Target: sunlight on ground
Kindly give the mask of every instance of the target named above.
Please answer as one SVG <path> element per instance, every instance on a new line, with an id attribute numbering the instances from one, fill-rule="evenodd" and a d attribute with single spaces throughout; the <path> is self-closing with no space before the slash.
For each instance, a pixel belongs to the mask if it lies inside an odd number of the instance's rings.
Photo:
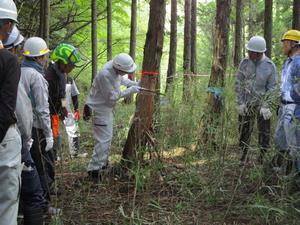
<path id="1" fill-rule="evenodd" d="M 166 159 L 169 159 L 175 157 L 181 156 L 185 154 L 186 150 L 187 149 L 182 147 L 178 147 L 170 150 L 164 151 L 162 153 L 162 157 Z"/>
<path id="2" fill-rule="evenodd" d="M 178 157 L 182 157 L 186 154 L 191 152 L 192 151 L 193 153 L 196 149 L 196 147 L 195 145 L 190 148 L 192 149 L 187 149 L 183 147 L 178 147 L 160 152 L 160 156 L 164 159 L 172 159 Z M 110 157 L 110 161 L 113 162 L 120 162 L 122 155 L 120 154 L 112 154 Z M 190 163 L 191 165 L 196 166 L 202 165 L 207 161 L 205 160 L 198 160 Z M 151 158 L 149 156 L 149 153 L 148 153 L 143 157 L 147 158 Z"/>

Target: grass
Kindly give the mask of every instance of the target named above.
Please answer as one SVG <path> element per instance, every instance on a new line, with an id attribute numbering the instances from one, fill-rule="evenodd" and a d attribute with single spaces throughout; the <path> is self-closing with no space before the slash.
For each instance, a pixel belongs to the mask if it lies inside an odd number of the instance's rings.
<path id="1" fill-rule="evenodd" d="M 171 225 L 175 224 L 224 225 L 254 225 L 258 224 L 287 225 L 299 224 L 300 214 L 299 193 L 288 195 L 288 183 L 283 176 L 278 175 L 278 181 L 273 184 L 266 183 L 265 166 L 258 165 L 256 160 L 258 151 L 257 144 L 257 131 L 253 131 L 249 163 L 244 168 L 238 167 L 238 134 L 237 113 L 235 108 L 233 88 L 233 77 L 227 79 L 226 103 L 223 128 L 215 131 L 218 138 L 218 148 L 214 151 L 209 144 L 199 146 L 200 125 L 201 117 L 205 111 L 205 105 L 207 78 L 201 78 L 194 82 L 193 98 L 189 104 L 181 102 L 181 97 L 174 98 L 161 106 L 159 128 L 155 137 L 158 143 L 157 154 L 152 154 L 143 162 L 137 162 L 125 177 L 120 171 L 119 163 L 124 143 L 126 139 L 131 117 L 134 111 L 135 104 L 125 105 L 121 102 L 117 105 L 114 128 L 114 135 L 110 158 L 110 167 L 105 175 L 102 183 L 96 184 L 86 180 L 86 167 L 89 159 L 69 159 L 66 148 L 63 149 L 63 160 L 57 163 L 57 185 L 62 191 L 62 195 L 56 197 L 54 203 L 63 209 L 63 216 L 56 221 L 53 220 L 51 224 L 77 225 L 116 224 L 128 225 L 143 224 Z M 81 121 L 81 148 L 91 156 L 93 148 L 92 130 L 89 123 Z M 180 96 L 181 88 L 180 81 L 174 85 L 174 96 Z M 268 155 L 270 160 L 275 151 L 273 143 Z M 275 115 L 272 120 L 274 126 L 276 119 Z"/>

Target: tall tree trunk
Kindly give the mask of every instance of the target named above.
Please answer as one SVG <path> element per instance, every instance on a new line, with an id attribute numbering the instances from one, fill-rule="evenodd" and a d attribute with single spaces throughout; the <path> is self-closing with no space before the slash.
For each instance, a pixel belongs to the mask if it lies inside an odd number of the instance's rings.
<path id="1" fill-rule="evenodd" d="M 107 61 L 111 60 L 112 58 L 112 0 L 107 0 Z"/>
<path id="2" fill-rule="evenodd" d="M 184 25 L 184 45 L 183 64 L 184 77 L 183 82 L 183 100 L 187 102 L 190 98 L 191 94 L 190 90 L 191 80 L 190 72 L 191 58 L 191 0 L 185 0 L 184 15 L 185 20 Z"/>
<path id="3" fill-rule="evenodd" d="M 246 29 L 244 25 L 242 28 L 242 57 L 240 58 L 243 58 L 246 54 L 246 50 L 245 46 L 246 40 Z"/>
<path id="4" fill-rule="evenodd" d="M 45 12 L 44 19 L 44 28 L 43 26 L 44 30 L 44 35 L 43 37 L 47 44 L 49 44 L 49 40 L 50 26 L 49 21 L 50 23 L 50 0 L 44 0 L 45 2 L 44 8 L 45 6 L 44 14 Z"/>
<path id="5" fill-rule="evenodd" d="M 150 13 L 148 25 L 148 30 L 144 49 L 143 74 L 141 81 L 141 86 L 151 90 L 155 90 L 157 84 L 163 47 L 164 27 L 166 8 L 165 10 L 166 4 L 165 0 L 150 0 Z M 146 146 L 146 143 L 151 143 L 153 131 L 153 120 L 155 96 L 142 91 L 137 98 L 136 109 L 132 125 L 131 125 L 125 145 L 123 151 L 123 159 L 127 166 L 130 166 L 130 161 L 136 159 L 137 150 L 142 146 Z"/>
<path id="6" fill-rule="evenodd" d="M 249 5 L 249 9 L 248 26 L 248 41 L 256 32 L 255 33 L 256 16 L 256 1 L 252 0 L 250 0 L 248 1 Z"/>
<path id="7" fill-rule="evenodd" d="M 97 38 L 97 0 L 93 0 L 91 1 L 92 15 L 92 74 L 91 83 L 92 83 L 97 74 Z"/>
<path id="8" fill-rule="evenodd" d="M 39 36 L 42 37 L 44 36 L 44 23 L 45 7 L 45 0 L 40 0 L 40 8 L 39 23 Z"/>
<path id="9" fill-rule="evenodd" d="M 230 8 L 231 0 L 217 0 L 217 8 L 215 30 L 214 42 L 213 61 L 209 83 L 208 88 L 208 96 L 207 100 L 208 104 L 207 113 L 205 114 L 203 126 L 204 126 L 204 132 L 203 134 L 204 142 L 211 141 L 215 144 L 216 143 L 215 136 L 215 131 L 219 129 L 221 115 L 223 111 L 224 105 L 224 97 L 222 93 L 225 85 L 225 78 L 227 63 L 228 44 L 230 15 Z"/>
<path id="10" fill-rule="evenodd" d="M 131 9 L 131 22 L 130 39 L 130 50 L 129 54 L 135 62 L 136 52 L 136 32 L 137 14 L 137 0 L 132 0 Z"/>
<path id="11" fill-rule="evenodd" d="M 242 0 L 236 0 L 236 12 L 235 31 L 235 36 L 234 55 L 234 65 L 236 68 L 238 67 L 241 60 L 241 54 L 242 32 L 242 21 L 243 9 Z"/>
<path id="12" fill-rule="evenodd" d="M 176 63 L 177 43 L 177 0 L 171 0 L 171 13 L 170 32 L 170 39 L 169 58 L 168 67 L 166 85 L 166 92 L 169 90 L 174 80 L 174 78 L 176 74 Z"/>
<path id="13" fill-rule="evenodd" d="M 40 22 L 39 33 L 40 37 L 41 37 L 45 40 L 48 45 L 49 43 L 49 39 L 50 27 L 49 23 L 50 19 L 50 0 L 41 0 L 40 3 Z"/>
<path id="14" fill-rule="evenodd" d="M 197 0 L 192 0 L 191 9 L 191 69 L 190 69 L 192 74 L 196 74 L 197 72 Z"/>
<path id="15" fill-rule="evenodd" d="M 132 0 L 131 7 L 131 21 L 130 38 L 130 50 L 129 54 L 135 62 L 136 52 L 136 29 L 137 11 L 137 0 Z M 124 99 L 124 101 L 127 105 L 128 104 L 132 102 L 132 95 L 129 96 Z M 128 77 L 130 80 L 134 80 L 135 77 L 134 74 L 129 74 Z"/>
<path id="16" fill-rule="evenodd" d="M 273 15 L 272 17 L 273 0 L 265 0 L 265 5 L 264 22 L 264 37 L 266 41 L 267 51 L 266 50 L 266 55 L 270 58 L 271 58 L 272 50 L 272 27 Z"/>
<path id="17" fill-rule="evenodd" d="M 292 28 L 295 29 L 300 30 L 300 0 L 294 0 L 293 3 L 293 21 Z"/>

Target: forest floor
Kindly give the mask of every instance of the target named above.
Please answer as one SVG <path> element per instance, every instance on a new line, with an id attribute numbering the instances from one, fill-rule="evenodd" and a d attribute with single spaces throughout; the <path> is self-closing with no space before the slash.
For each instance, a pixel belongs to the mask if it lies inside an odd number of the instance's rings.
<path id="1" fill-rule="evenodd" d="M 161 159 L 152 159 L 142 166 L 131 171 L 129 176 L 122 176 L 117 162 L 111 162 L 110 166 L 105 174 L 102 182 L 95 183 L 87 179 L 87 175 L 84 168 L 88 164 L 88 159 L 67 160 L 58 162 L 57 184 L 61 194 L 57 196 L 55 201 L 57 206 L 63 209 L 63 215 L 57 221 L 53 220 L 51 224 L 79 225 L 138 224 L 162 224 L 166 225 L 173 224 L 192 225 L 196 224 L 203 225 L 237 225 L 276 224 L 280 221 L 280 224 L 293 224 L 289 222 L 282 223 L 282 219 L 274 222 L 271 218 L 282 213 L 279 209 L 268 207 L 263 203 L 277 201 L 273 189 L 263 184 L 262 179 L 261 166 L 257 166 L 254 159 L 250 160 L 246 167 L 239 167 L 237 153 L 229 161 L 227 157 L 226 166 L 220 166 L 221 160 L 213 157 L 207 160 L 201 158 L 195 149 L 175 148 L 161 153 Z"/>
<path id="2" fill-rule="evenodd" d="M 100 183 L 95 183 L 87 179 L 86 168 L 93 151 L 93 136 L 90 122 L 80 121 L 81 145 L 81 150 L 88 153 L 89 157 L 70 159 L 66 142 L 66 135 L 63 136 L 64 144 L 60 154 L 61 160 L 56 163 L 56 183 L 59 193 L 53 197 L 52 205 L 62 209 L 62 216 L 49 220 L 47 225 L 177 225 L 300 225 L 300 191 L 290 194 L 291 177 L 278 173 L 273 172 L 269 167 L 269 163 L 276 151 L 272 142 L 264 165 L 258 165 L 257 160 L 257 131 L 254 130 L 249 151 L 249 160 L 246 166 L 241 168 L 238 164 L 239 154 L 237 145 L 239 133 L 234 102 L 233 87 L 229 86 L 226 109 L 224 115 L 221 119 L 225 121 L 221 129 L 215 131 L 219 141 L 217 151 L 210 146 L 196 146 L 199 140 L 199 125 L 201 121 L 201 115 L 205 114 L 205 95 L 207 87 L 206 82 L 202 81 L 197 87 L 192 103 L 182 103 L 180 99 L 161 102 L 159 128 L 156 136 L 158 145 L 156 150 L 146 148 L 145 161 L 136 163 L 126 174 L 120 168 L 120 162 L 122 151 L 127 135 L 131 119 L 135 109 L 135 105 L 117 104 L 114 125 L 114 133 L 108 168 Z M 275 113 L 272 124 L 273 133 L 276 119 Z"/>

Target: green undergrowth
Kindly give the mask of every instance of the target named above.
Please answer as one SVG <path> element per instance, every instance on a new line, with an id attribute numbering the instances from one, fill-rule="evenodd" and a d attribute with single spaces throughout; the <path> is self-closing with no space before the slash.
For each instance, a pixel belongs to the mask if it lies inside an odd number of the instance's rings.
<path id="1" fill-rule="evenodd" d="M 157 132 L 154 136 L 157 144 L 157 149 L 145 148 L 144 160 L 136 162 L 129 171 L 123 171 L 119 163 L 135 107 L 134 103 L 127 105 L 121 102 L 117 105 L 114 124 L 114 136 L 111 151 L 109 168 L 104 174 L 102 182 L 97 184 L 86 179 L 86 167 L 91 156 L 93 148 L 92 128 L 89 122 L 80 121 L 81 133 L 81 150 L 89 153 L 89 158 L 83 159 L 68 159 L 66 144 L 63 150 L 63 160 L 57 163 L 57 187 L 62 190 L 62 194 L 56 197 L 54 202 L 64 210 L 59 222 L 51 224 L 78 224 L 82 225 L 95 224 L 161 224 L 165 225 L 178 224 L 220 225 L 231 224 L 241 225 L 245 224 L 254 225 L 258 224 L 287 225 L 299 224 L 300 202 L 299 193 L 290 194 L 291 179 L 281 174 L 277 174 L 270 170 L 269 163 L 275 153 L 274 146 L 269 150 L 265 164 L 261 165 L 257 163 L 258 150 L 257 145 L 257 129 L 253 132 L 248 164 L 244 167 L 238 167 L 239 154 L 238 149 L 238 127 L 233 88 L 233 76 L 226 79 L 227 87 L 225 93 L 225 113 L 218 119 L 223 120 L 221 129 L 214 129 L 217 139 L 217 147 L 212 148 L 211 143 L 201 144 L 201 118 L 206 111 L 207 77 L 201 78 L 193 82 L 192 97 L 189 102 L 182 102 L 180 97 L 181 89 L 181 81 L 177 80 L 173 88 L 173 94 L 169 94 L 161 100 L 160 118 L 155 125 Z M 276 122 L 275 114 L 272 119 L 273 127 Z"/>

